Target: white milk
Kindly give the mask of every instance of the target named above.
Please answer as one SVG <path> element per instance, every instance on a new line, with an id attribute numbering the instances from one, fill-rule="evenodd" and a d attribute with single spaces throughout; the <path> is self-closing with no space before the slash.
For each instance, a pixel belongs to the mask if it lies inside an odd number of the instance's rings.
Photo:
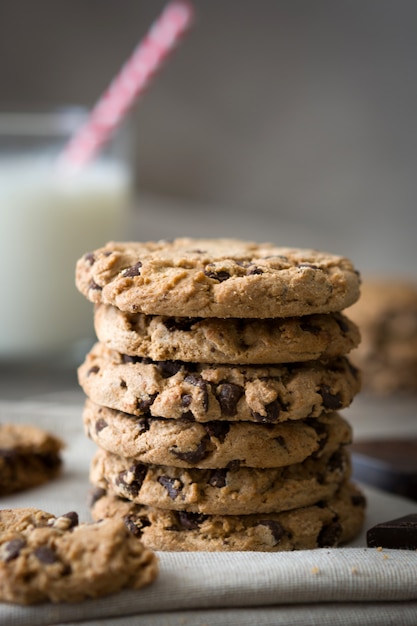
<path id="1" fill-rule="evenodd" d="M 106 243 L 123 237 L 126 213 L 131 197 L 131 178 L 127 168 L 114 162 L 97 162 L 70 176 L 60 175 L 48 158 L 0 156 L 0 262 L 1 280 L 0 303 L 0 358 L 15 359 L 41 357 L 53 354 L 64 357 L 66 353 L 73 351 L 83 339 L 93 338 L 93 306 L 76 290 L 74 282 L 76 260 L 83 254 Z"/>

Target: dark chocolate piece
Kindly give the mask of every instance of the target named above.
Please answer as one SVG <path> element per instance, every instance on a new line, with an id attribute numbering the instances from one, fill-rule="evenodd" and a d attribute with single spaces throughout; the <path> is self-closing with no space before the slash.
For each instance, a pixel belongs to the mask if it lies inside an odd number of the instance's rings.
<path id="1" fill-rule="evenodd" d="M 392 520 L 378 524 L 371 528 L 367 532 L 367 543 L 368 547 L 378 547 L 396 549 L 400 549 L 417 550 L 417 514 L 410 514 L 405 516 Z"/>

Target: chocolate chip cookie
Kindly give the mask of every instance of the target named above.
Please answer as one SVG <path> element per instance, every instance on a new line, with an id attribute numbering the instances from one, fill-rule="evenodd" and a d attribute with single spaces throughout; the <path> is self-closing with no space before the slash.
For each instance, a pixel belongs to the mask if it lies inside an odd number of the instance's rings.
<path id="1" fill-rule="evenodd" d="M 154 550 L 203 551 L 284 551 L 332 547 L 342 545 L 355 538 L 362 528 L 366 504 L 364 496 L 355 485 L 346 482 L 334 496 L 327 500 L 310 506 L 279 513 L 234 516 L 230 515 L 212 515 L 160 509 L 135 504 L 127 500 L 106 494 L 105 490 L 99 489 L 94 492 L 91 511 L 94 519 L 114 517 L 124 520 L 128 528 Z"/>
<path id="2" fill-rule="evenodd" d="M 360 326 L 362 337 L 359 347 L 352 352 L 352 359 L 363 372 L 364 389 L 379 394 L 390 394 L 398 392 L 417 392 L 417 283 L 405 279 L 389 277 L 377 277 L 364 279 L 360 300 L 349 309 L 349 315 Z"/>
<path id="3" fill-rule="evenodd" d="M 192 468 L 188 469 L 154 465 L 147 465 L 100 450 L 96 453 L 91 465 L 90 480 L 94 486 L 103 488 L 111 494 L 126 498 L 136 503 L 155 507 L 199 513 L 229 515 L 278 512 L 310 505 L 331 497 L 350 476 L 349 454 L 341 447 L 331 455 L 318 458 L 310 458 L 301 463 L 279 468 L 259 469 L 235 466 L 225 468 L 204 470 Z"/>
<path id="4" fill-rule="evenodd" d="M 270 366 L 235 366 L 185 363 L 176 361 L 154 362 L 138 357 L 128 357 L 96 343 L 78 370 L 80 384 L 87 396 L 98 404 L 135 415 L 146 415 L 176 419 L 189 416 L 197 421 L 204 422 L 216 420 L 239 421 L 250 421 L 273 424 L 284 421 L 318 416 L 324 412 L 335 411 L 348 406 L 361 386 L 359 372 L 351 365 L 345 356 L 326 362 L 311 362 Z"/>
<path id="5" fill-rule="evenodd" d="M 88 524 L 78 524 L 78 515 L 73 512 L 59 517 L 34 509 L 0 510 L 0 601 L 31 605 L 45 601 L 58 602 L 75 602 L 113 593 L 127 587 L 137 589 L 152 582 L 156 577 L 158 569 L 156 556 L 135 537 L 121 519 L 114 518 Z"/>
<path id="6" fill-rule="evenodd" d="M 269 318 L 295 316 L 341 311 L 356 301 L 359 295 L 359 276 L 351 262 L 344 257 L 314 250 L 278 247 L 268 243 L 261 244 L 233 239 L 204 239 L 181 238 L 171 241 L 145 242 L 112 242 L 80 258 L 76 267 L 76 285 L 80 292 L 92 302 L 110 304 L 123 311 L 156 315 L 195 317 Z"/>
<path id="7" fill-rule="evenodd" d="M 350 443 L 352 435 L 350 426 L 342 417 L 335 413 L 324 414 L 314 419 L 291 421 L 275 424 L 256 424 L 249 422 L 238 422 L 216 421 L 200 423 L 185 417 L 177 420 L 144 416 L 139 417 L 97 405 L 87 398 L 83 412 L 83 417 L 86 433 L 99 447 L 118 455 L 133 458 L 140 463 L 190 468 L 221 468 L 238 463 L 240 467 L 280 467 L 300 462 L 313 454 L 317 457 L 334 452 L 340 445 Z"/>
<path id="8" fill-rule="evenodd" d="M 263 320 L 255 319 L 194 318 L 155 316 L 124 312 L 113 306 L 100 304 L 95 307 L 94 321 L 97 337 L 103 345 L 126 355 L 148 357 L 156 361 L 178 360 L 188 362 L 220 363 L 225 364 L 271 364 L 327 359 L 348 353 L 359 344 L 360 337 L 358 329 L 347 317 L 340 313 L 311 315 L 298 318 L 279 318 Z"/>
<path id="9" fill-rule="evenodd" d="M 36 486 L 54 478 L 59 474 L 62 465 L 61 452 L 64 446 L 63 442 L 55 436 L 36 426 L 5 423 L 0 425 L 0 496 Z"/>

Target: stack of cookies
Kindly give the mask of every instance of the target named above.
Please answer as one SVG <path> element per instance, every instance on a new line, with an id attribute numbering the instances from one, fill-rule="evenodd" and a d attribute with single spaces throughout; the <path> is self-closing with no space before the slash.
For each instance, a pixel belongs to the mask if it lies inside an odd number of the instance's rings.
<path id="1" fill-rule="evenodd" d="M 350 482 L 350 458 L 346 447 L 351 441 L 351 428 L 337 411 L 348 406 L 360 388 L 359 374 L 345 355 L 359 343 L 359 329 L 341 312 L 359 297 L 359 276 L 348 259 L 330 254 L 227 239 L 180 239 L 168 242 L 110 243 L 78 260 L 75 280 L 78 288 L 95 305 L 94 318 L 98 340 L 79 369 L 79 382 L 87 397 L 83 417 L 87 434 L 98 446 L 91 464 L 91 481 L 95 488 L 92 509 L 93 518 L 122 517 L 130 530 L 155 550 L 245 550 L 276 551 L 341 545 L 358 534 L 364 519 L 365 499 L 357 487 Z"/>

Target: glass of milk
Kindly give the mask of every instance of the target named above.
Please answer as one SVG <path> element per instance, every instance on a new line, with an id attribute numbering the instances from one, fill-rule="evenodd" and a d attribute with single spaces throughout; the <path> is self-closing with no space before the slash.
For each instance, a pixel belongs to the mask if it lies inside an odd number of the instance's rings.
<path id="1" fill-rule="evenodd" d="M 87 113 L 81 109 L 69 108 L 57 111 L 0 113 L 0 269 L 1 273 L 0 332 L 0 361 L 44 360 L 49 359 L 54 363 L 74 362 L 94 340 L 93 321 L 93 307 L 76 289 L 74 283 L 76 261 L 83 254 L 103 245 L 108 241 L 124 238 L 126 222 L 133 194 L 132 161 L 128 152 L 129 134 L 120 132 L 92 163 L 69 175 L 57 168 L 57 158 L 70 137 L 84 120 Z"/>

